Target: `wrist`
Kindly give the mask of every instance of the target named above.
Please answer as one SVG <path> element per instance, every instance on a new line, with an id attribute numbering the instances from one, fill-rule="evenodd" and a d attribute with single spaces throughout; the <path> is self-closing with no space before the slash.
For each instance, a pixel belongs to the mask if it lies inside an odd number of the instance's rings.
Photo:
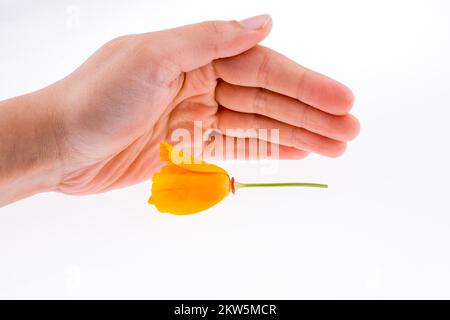
<path id="1" fill-rule="evenodd" d="M 57 104 L 49 89 L 44 89 L 39 91 L 14 98 L 0 103 L 0 137 L 1 142 L 0 151 L 0 206 L 37 193 L 55 190 L 62 177 L 63 169 L 62 153 L 64 130 L 61 114 L 57 110 Z"/>

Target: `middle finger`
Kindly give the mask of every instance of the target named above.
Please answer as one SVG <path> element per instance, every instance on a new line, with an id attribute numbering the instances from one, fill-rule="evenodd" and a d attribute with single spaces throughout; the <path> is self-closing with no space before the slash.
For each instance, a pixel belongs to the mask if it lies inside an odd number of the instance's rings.
<path id="1" fill-rule="evenodd" d="M 336 116 L 319 110 L 295 99 L 264 89 L 260 88 L 236 86 L 220 80 L 216 90 L 215 98 L 220 105 L 234 111 L 260 114 L 283 122 L 295 126 L 304 128 L 312 132 L 340 141 L 348 141 L 355 138 L 359 130 L 359 124 L 355 117 L 351 115 Z"/>

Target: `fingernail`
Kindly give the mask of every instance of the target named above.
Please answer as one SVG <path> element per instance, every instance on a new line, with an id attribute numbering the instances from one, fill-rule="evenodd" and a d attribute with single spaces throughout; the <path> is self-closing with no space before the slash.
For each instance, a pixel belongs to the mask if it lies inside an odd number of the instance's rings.
<path id="1" fill-rule="evenodd" d="M 268 23 L 270 19 L 270 15 L 266 14 L 262 14 L 264 15 L 261 15 L 245 19 L 239 22 L 243 27 L 249 30 L 256 30 L 261 29 Z"/>

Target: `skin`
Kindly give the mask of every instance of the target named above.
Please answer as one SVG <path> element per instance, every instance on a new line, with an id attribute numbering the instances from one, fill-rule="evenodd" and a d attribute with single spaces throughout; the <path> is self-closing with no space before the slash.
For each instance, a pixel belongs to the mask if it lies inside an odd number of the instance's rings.
<path id="1" fill-rule="evenodd" d="M 90 194 L 130 185 L 149 179 L 161 165 L 159 158 L 159 141 L 170 141 L 174 129 L 183 128 L 193 131 L 193 121 L 202 120 L 203 130 L 216 129 L 224 133 L 226 129 L 247 128 L 280 129 L 280 157 L 284 159 L 300 159 L 313 152 L 332 157 L 340 156 L 345 150 L 347 142 L 357 136 L 359 129 L 358 121 L 349 113 L 354 101 L 353 93 L 345 86 L 325 76 L 305 68 L 271 49 L 258 45 L 270 32 L 272 22 L 270 16 L 264 15 L 241 21 L 212 21 L 161 31 L 120 37 L 105 44 L 76 70 L 65 78 L 39 91 L 0 102 L 0 207 L 39 192 L 57 191 L 69 194 Z M 235 140 L 250 140 L 254 137 L 236 136 Z"/>

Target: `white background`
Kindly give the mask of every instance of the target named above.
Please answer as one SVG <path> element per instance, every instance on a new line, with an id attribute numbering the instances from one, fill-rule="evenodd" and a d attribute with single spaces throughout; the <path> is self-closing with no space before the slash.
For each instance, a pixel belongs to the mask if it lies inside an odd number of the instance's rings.
<path id="1" fill-rule="evenodd" d="M 273 31 L 263 44 L 281 52 L 302 64 L 342 81 L 354 90 L 356 97 L 354 113 L 361 121 L 361 133 L 340 159 L 329 159 L 314 155 L 302 161 L 281 162 L 276 173 L 263 172 L 266 164 L 227 163 L 223 165 L 240 181 L 313 181 L 329 183 L 330 189 L 302 189 L 242 190 L 204 213 L 184 217 L 162 214 L 146 204 L 150 183 L 95 196 L 73 197 L 57 194 L 42 194 L 0 209 L 0 298 L 357 298 L 450 298 L 450 154 L 449 150 L 450 124 L 450 5 L 448 1 L 159 1 L 0 1 L 0 100 L 40 88 L 68 74 L 107 40 L 123 34 L 150 31 L 210 19 L 239 19 L 262 13 L 270 13 L 274 21 Z"/>

